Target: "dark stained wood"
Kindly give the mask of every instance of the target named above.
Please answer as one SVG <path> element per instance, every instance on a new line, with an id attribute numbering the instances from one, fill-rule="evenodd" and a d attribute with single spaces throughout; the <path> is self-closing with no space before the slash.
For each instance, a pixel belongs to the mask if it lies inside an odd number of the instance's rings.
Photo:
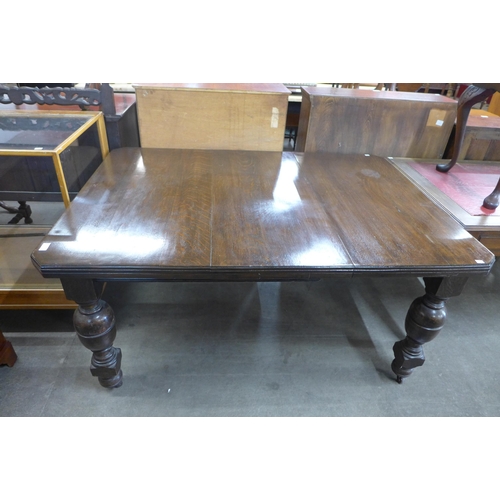
<path id="1" fill-rule="evenodd" d="M 499 179 L 494 189 L 483 201 L 483 206 L 487 209 L 494 210 L 499 206 L 500 202 L 500 179 Z"/>
<path id="2" fill-rule="evenodd" d="M 456 102 L 452 99 L 438 95 L 417 93 L 317 87 L 302 87 L 302 103 L 297 140 L 296 151 L 368 154 L 383 156 L 426 158 L 441 158 L 443 154 L 454 123 L 456 112 Z"/>
<path id="3" fill-rule="evenodd" d="M 49 111 L 80 111 L 81 107 L 77 105 L 40 104 L 23 104 L 17 105 L 12 103 L 6 104 L 2 103 L 0 109 L 6 111 L 19 110 L 34 111 L 32 110 Z M 136 97 L 134 93 L 120 93 L 116 92 L 113 96 L 114 100 L 115 112 L 114 114 L 118 117 L 122 116 L 136 103 Z M 101 106 L 86 106 L 85 109 L 91 111 L 101 111 Z"/>
<path id="4" fill-rule="evenodd" d="M 21 85 L 21 87 L 16 86 L 10 87 L 0 84 L 0 104 L 9 103 L 14 103 L 15 105 L 30 104 L 50 104 L 65 105 L 72 104 L 81 106 L 96 105 L 100 105 L 103 100 L 102 92 L 94 88 L 77 89 L 69 85 L 64 84 L 49 87 L 43 84 L 40 88 L 35 84 L 32 86 Z"/>
<path id="5" fill-rule="evenodd" d="M 495 93 L 495 88 L 484 87 L 481 85 L 490 85 L 493 87 L 498 86 L 500 89 L 500 84 L 477 84 L 475 85 L 469 85 L 465 91 L 461 94 L 458 103 L 456 126 L 454 132 L 453 145 L 453 149 L 450 161 L 445 164 L 437 164 L 436 169 L 441 172 L 446 173 L 456 164 L 462 147 L 465 135 L 466 127 L 470 111 L 473 105 L 483 101 Z"/>
<path id="6" fill-rule="evenodd" d="M 212 224 L 212 267 L 244 267 L 282 268 L 293 267 L 316 268 L 324 266 L 352 268 L 351 261 L 344 247 L 336 226 L 331 220 L 326 206 L 316 195 L 305 175 L 300 175 L 301 168 L 292 153 L 254 154 L 241 153 L 227 157 L 223 167 L 214 172 L 214 200 Z"/>
<path id="7" fill-rule="evenodd" d="M 135 148 L 114 149 L 111 161 L 106 159 L 84 188 L 84 195 L 76 198 L 60 220 L 49 233 L 52 242 L 49 252 L 39 254 L 42 261 L 57 254 L 63 259 L 61 266 L 84 269 L 84 273 L 92 269 L 105 270 L 102 274 L 115 270 L 121 274 L 126 269 L 135 269 L 140 273 L 150 267 L 153 274 L 165 268 L 181 266 L 192 267 L 208 267 L 210 263 L 210 225 L 211 179 L 208 172 L 207 155 L 202 152 L 147 150 L 141 151 Z"/>
<path id="8" fill-rule="evenodd" d="M 98 377 L 99 383 L 105 388 L 116 388 L 122 385 L 121 356 L 121 350 L 112 346 L 116 336 L 116 324 L 114 312 L 108 304 L 100 299 L 104 288 L 103 283 L 97 283 L 90 280 L 73 280 L 62 278 L 62 283 L 67 297 L 79 303 L 78 308 L 75 312 L 73 318 L 74 327 L 81 343 L 87 348 L 93 352 L 90 370 L 93 376 Z"/>
<path id="9" fill-rule="evenodd" d="M 330 164 L 330 168 L 322 168 L 328 161 L 329 155 L 313 154 L 304 154 L 301 171 L 312 185 L 317 197 L 322 200 L 336 200 L 329 207 L 330 217 L 335 219 L 342 239 L 356 268 L 393 271 L 415 270 L 420 267 L 430 269 L 434 267 L 463 266 L 466 260 L 473 265 L 476 258 L 482 260 L 483 248 L 478 248 L 472 254 L 470 244 L 472 239 L 459 229 L 457 222 L 443 214 L 429 198 L 414 186 L 407 184 L 387 160 L 373 156 L 336 155 Z"/>
<path id="10" fill-rule="evenodd" d="M 433 203 L 388 160 L 371 156 L 307 153 L 303 154 L 248 151 L 177 150 L 124 148 L 112 151 L 32 255 L 34 265 L 44 277 L 60 277 L 67 297 L 79 304 L 74 325 L 82 343 L 93 352 L 91 371 L 105 387 L 118 387 L 122 381 L 120 366 L 121 353 L 112 345 L 116 334 L 114 312 L 100 297 L 102 282 L 111 280 L 250 281 L 310 280 L 362 274 L 420 276 L 426 278 L 426 294 L 410 309 L 405 342 L 396 346 L 393 370 L 399 381 L 423 361 L 422 344 L 432 339 L 443 327 L 445 315 L 444 301 L 459 294 L 469 275 L 488 273 L 494 261 L 494 256 L 451 217 Z M 431 336 L 427 326 L 436 322 L 435 309 L 442 312 Z"/>
<path id="11" fill-rule="evenodd" d="M 405 321 L 405 328 L 407 335 L 404 339 L 395 343 L 393 347 L 395 358 L 390 366 L 396 375 L 398 383 L 402 383 L 403 379 L 409 376 L 415 368 L 422 365 L 425 360 L 423 345 L 436 337 L 443 328 L 447 316 L 446 303 L 450 297 L 457 296 L 461 293 L 467 281 L 466 277 L 451 277 L 447 278 L 424 278 L 425 285 L 425 295 L 414 300 L 409 309 Z"/>
<path id="12" fill-rule="evenodd" d="M 11 342 L 7 341 L 3 334 L 0 330 L 0 365 L 6 365 L 12 367 L 15 363 L 17 359 L 17 356 L 12 346 Z"/>
<path id="13" fill-rule="evenodd" d="M 452 219 L 439 209 L 387 161 L 376 157 L 315 154 L 296 155 L 267 152 L 241 152 L 137 149 L 125 148 L 111 152 L 43 242 L 51 244 L 47 251 L 34 253 L 35 262 L 45 276 L 60 275 L 62 271 L 107 278 L 110 274 L 140 277 L 144 274 L 169 279 L 173 273 L 181 279 L 183 274 L 210 278 L 213 272 L 227 271 L 247 273 L 264 273 L 266 269 L 286 273 L 289 268 L 319 274 L 338 274 L 347 268 L 391 272 L 420 272 L 434 274 L 450 272 L 450 267 L 469 268 L 468 272 L 484 272 L 493 257 Z"/>

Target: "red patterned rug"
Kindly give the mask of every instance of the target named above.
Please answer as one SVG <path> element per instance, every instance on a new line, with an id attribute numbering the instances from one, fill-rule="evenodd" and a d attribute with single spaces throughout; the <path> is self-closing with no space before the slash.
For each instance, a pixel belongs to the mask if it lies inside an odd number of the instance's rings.
<path id="1" fill-rule="evenodd" d="M 469 164 L 465 165 L 458 163 L 447 173 L 442 173 L 436 170 L 436 164 L 408 162 L 408 164 L 456 203 L 473 216 L 490 215 L 500 215 L 500 207 L 495 210 L 490 210 L 482 207 L 483 199 L 492 192 L 500 178 L 500 165 L 477 165 Z"/>

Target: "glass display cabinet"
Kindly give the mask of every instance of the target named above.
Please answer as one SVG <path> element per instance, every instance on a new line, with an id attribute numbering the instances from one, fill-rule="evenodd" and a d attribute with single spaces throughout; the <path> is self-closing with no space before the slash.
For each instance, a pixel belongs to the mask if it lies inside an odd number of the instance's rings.
<path id="1" fill-rule="evenodd" d="M 21 213 L 29 201 L 63 201 L 66 207 L 107 155 L 109 151 L 103 114 L 101 112 L 75 111 L 64 111 L 50 112 L 17 110 L 0 112 L 0 198 L 3 208 L 8 210 L 4 201 L 19 201 Z M 25 217 L 26 224 L 32 222 Z"/>
<path id="2" fill-rule="evenodd" d="M 31 264 L 30 255 L 33 250 L 50 230 L 50 226 L 36 223 L 36 213 L 31 220 L 31 209 L 27 201 L 63 201 L 66 208 L 109 152 L 103 112 L 85 111 L 40 111 L 9 110 L 0 112 L 0 208 L 16 216 L 10 221 L 6 218 L 0 221 L 0 309 L 75 308 L 75 303 L 66 299 L 59 279 L 44 280 Z M 19 208 L 11 207 L 13 201 L 19 202 Z M 15 225 L 23 218 L 26 225 Z"/>

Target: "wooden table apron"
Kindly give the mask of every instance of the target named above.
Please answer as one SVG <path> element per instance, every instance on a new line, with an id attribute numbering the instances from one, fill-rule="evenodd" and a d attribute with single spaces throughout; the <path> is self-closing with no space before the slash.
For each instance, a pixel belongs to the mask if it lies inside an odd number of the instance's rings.
<path id="1" fill-rule="evenodd" d="M 493 254 L 471 236 L 451 217 L 438 207 L 386 159 L 372 156 L 300 153 L 122 148 L 111 152 L 31 256 L 33 264 L 45 278 L 61 278 L 67 298 L 80 304 L 74 315 L 75 329 L 83 345 L 92 351 L 91 372 L 104 387 L 117 387 L 122 384 L 121 350 L 113 346 L 116 334 L 114 312 L 101 297 L 105 281 L 292 281 L 355 276 L 417 276 L 425 278 L 425 294 L 412 302 L 405 323 L 407 338 L 395 343 L 392 369 L 399 383 L 425 361 L 422 344 L 433 339 L 442 329 L 446 316 L 446 300 L 460 294 L 469 276 L 488 273 L 494 262 Z"/>

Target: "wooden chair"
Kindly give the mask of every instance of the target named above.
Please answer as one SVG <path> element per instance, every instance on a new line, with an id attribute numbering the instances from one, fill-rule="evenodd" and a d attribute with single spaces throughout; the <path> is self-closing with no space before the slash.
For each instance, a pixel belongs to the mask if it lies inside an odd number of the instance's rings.
<path id="1" fill-rule="evenodd" d="M 481 83 L 469 85 L 460 97 L 458 102 L 457 117 L 452 157 L 450 161 L 446 164 L 437 164 L 436 169 L 441 172 L 446 173 L 456 164 L 464 139 L 467 120 L 469 116 L 471 108 L 476 104 L 485 100 L 494 94 L 495 92 L 500 91 L 500 83 Z M 497 208 L 500 203 L 500 179 L 493 192 L 484 199 L 483 204 L 484 208 L 493 209 Z"/>
<path id="2" fill-rule="evenodd" d="M 0 331 L 0 366 L 5 364 L 11 368 L 17 360 L 17 356 L 10 342 L 6 340 L 1 330 Z"/>

